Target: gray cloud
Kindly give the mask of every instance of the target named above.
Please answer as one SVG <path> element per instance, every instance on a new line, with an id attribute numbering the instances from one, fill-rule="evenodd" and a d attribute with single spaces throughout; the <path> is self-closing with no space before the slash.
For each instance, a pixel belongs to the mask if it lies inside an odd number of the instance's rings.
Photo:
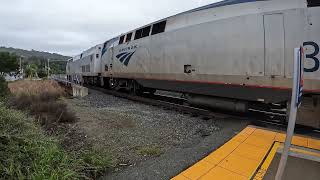
<path id="1" fill-rule="evenodd" d="M 5 0 L 1 2 L 0 11 L 0 46 L 7 46 L 28 49 L 33 49 L 45 51 L 61 53 L 67 55 L 72 55 L 77 54 L 83 50 L 125 32 L 151 22 L 200 6 L 218 1 L 219 0 L 163 0 L 159 1 L 141 0 L 67 0 Z"/>

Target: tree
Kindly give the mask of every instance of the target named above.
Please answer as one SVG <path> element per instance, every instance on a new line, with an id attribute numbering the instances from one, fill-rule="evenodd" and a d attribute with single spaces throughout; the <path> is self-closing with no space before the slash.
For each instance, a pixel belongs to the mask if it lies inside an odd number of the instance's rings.
<path id="1" fill-rule="evenodd" d="M 0 72 L 2 76 L 5 73 L 9 73 L 15 71 L 17 71 L 19 69 L 18 56 L 14 55 L 16 54 L 11 54 L 7 52 L 0 52 Z"/>
<path id="2" fill-rule="evenodd" d="M 41 68 L 38 70 L 38 74 L 39 78 L 43 78 L 47 77 L 47 72 L 46 68 Z"/>
<path id="3" fill-rule="evenodd" d="M 7 96 L 9 94 L 9 90 L 8 85 L 4 77 L 2 76 L 0 76 L 0 101 L 1 101 L 3 97 Z"/>
<path id="4" fill-rule="evenodd" d="M 26 75 L 30 78 L 32 78 L 37 77 L 38 67 L 36 64 L 31 64 L 27 65 L 27 66 L 25 70 Z"/>
<path id="5" fill-rule="evenodd" d="M 68 63 L 61 61 L 57 61 L 55 62 L 50 62 L 50 73 L 53 74 L 65 74 L 66 72 L 66 64 Z"/>

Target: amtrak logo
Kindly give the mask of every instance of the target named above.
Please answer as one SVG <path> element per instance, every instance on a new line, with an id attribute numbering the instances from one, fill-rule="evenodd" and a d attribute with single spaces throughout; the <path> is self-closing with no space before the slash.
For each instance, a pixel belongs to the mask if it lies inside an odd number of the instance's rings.
<path id="1" fill-rule="evenodd" d="M 117 55 L 116 56 L 118 60 L 126 66 L 128 66 L 129 62 L 131 58 L 135 52 L 135 51 L 133 52 L 124 52 Z"/>

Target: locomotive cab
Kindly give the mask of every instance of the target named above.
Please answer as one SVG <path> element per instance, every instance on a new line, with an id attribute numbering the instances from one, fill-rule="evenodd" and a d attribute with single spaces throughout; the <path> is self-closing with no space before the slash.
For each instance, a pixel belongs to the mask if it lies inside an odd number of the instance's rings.
<path id="1" fill-rule="evenodd" d="M 304 91 L 304 96 L 302 102 L 301 108 L 299 110 L 297 120 L 297 124 L 299 124 L 314 127 L 320 129 L 320 85 L 320 42 L 320 0 L 307 0 L 307 7 L 306 11 L 307 21 L 307 25 L 304 44 L 305 50 L 305 61 L 304 66 L 305 70 L 304 77 L 307 86 L 309 86 L 308 90 Z"/>

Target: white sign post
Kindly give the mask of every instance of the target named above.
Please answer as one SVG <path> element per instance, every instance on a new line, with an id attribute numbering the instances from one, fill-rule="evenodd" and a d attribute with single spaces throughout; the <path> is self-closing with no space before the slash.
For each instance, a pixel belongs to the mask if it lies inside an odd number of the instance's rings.
<path id="1" fill-rule="evenodd" d="M 304 56 L 304 52 L 302 47 L 298 48 L 294 48 L 294 63 L 293 82 L 292 95 L 291 102 L 291 106 L 289 120 L 286 138 L 281 158 L 278 168 L 278 170 L 275 179 L 277 180 L 281 180 L 285 169 L 291 144 L 292 139 L 294 132 L 298 108 L 300 107 L 302 98 L 303 82 L 303 76 L 304 68 L 303 64 Z"/>

